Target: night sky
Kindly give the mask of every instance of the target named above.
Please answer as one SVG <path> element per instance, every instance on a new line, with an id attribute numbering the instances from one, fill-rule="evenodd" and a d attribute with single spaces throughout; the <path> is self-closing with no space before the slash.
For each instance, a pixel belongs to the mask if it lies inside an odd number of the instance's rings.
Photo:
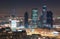
<path id="1" fill-rule="evenodd" d="M 0 0 L 0 16 L 7 15 L 13 14 L 12 13 L 13 10 L 14 12 L 13 8 L 15 8 L 15 11 L 17 15 L 22 16 L 23 16 L 26 11 L 28 12 L 31 17 L 31 12 L 32 8 L 38 8 L 39 12 L 39 16 L 42 11 L 42 0 Z M 60 0 L 47 0 L 47 2 L 46 0 L 47 10 L 51 10 L 53 12 L 54 16 L 55 17 L 60 16 Z"/>

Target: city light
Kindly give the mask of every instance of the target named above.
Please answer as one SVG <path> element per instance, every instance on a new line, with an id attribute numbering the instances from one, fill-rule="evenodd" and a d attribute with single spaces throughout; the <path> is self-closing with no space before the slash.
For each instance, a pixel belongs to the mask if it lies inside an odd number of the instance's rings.
<path id="1" fill-rule="evenodd" d="M 1 14 L 0 15 L 1 15 L 0 20 L 0 39 L 60 39 L 60 17 L 58 16 L 59 14 L 59 12 L 56 12 L 60 9 L 56 10 L 56 6 L 57 8 L 58 4 L 56 0 L 55 2 L 50 0 L 49 1 L 47 0 L 32 0 L 34 1 L 30 0 L 26 1 L 28 0 L 24 0 L 20 2 L 20 0 L 18 1 L 15 0 L 15 1 L 12 0 L 12 3 L 11 0 L 10 0 L 6 2 L 6 0 L 5 1 L 1 1 L 0 4 L 1 4 L 0 9 L 3 9 L 1 10 L 0 11 Z M 3 14 L 3 13 L 7 13 L 8 14 Z M 53 10 L 49 10 L 49 8 L 51 9 Z M 48 3 L 52 2 L 51 3 L 51 4 Z M 31 3 L 29 2 L 31 1 Z M 57 6 L 55 5 L 57 4 Z M 53 6 L 50 6 L 51 5 Z"/>

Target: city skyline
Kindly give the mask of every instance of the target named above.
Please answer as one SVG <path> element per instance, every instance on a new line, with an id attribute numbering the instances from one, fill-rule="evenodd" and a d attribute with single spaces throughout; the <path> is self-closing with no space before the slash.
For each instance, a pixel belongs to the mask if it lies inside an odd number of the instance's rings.
<path id="1" fill-rule="evenodd" d="M 17 15 L 22 16 L 23 16 L 26 11 L 28 12 L 30 18 L 31 15 L 31 12 L 32 8 L 38 8 L 39 12 L 38 10 L 39 16 L 42 11 L 42 0 L 37 0 L 39 1 L 35 0 L 0 0 L 0 17 L 3 13 L 3 15 L 9 15 L 13 12 L 10 11 L 14 8 L 15 8 Z M 60 16 L 60 14 L 58 13 L 60 13 L 59 9 L 60 10 L 59 6 L 60 7 L 59 3 L 60 5 L 60 0 L 48 0 L 46 1 L 47 9 L 52 11 L 54 16 L 54 17 L 59 16 Z"/>

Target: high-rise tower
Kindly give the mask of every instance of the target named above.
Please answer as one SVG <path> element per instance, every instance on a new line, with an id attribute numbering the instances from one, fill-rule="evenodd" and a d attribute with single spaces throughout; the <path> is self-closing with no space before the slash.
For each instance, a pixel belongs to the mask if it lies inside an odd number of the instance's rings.
<path id="1" fill-rule="evenodd" d="M 33 8 L 32 11 L 32 18 L 31 16 L 32 22 L 32 27 L 30 28 L 37 28 L 38 27 L 37 23 L 38 19 L 38 9 L 37 8 Z"/>
<path id="2" fill-rule="evenodd" d="M 49 28 L 53 28 L 53 13 L 51 11 L 47 11 L 47 16 L 46 14 L 47 18 L 47 27 Z"/>
<path id="3" fill-rule="evenodd" d="M 42 19 L 40 19 L 41 21 L 41 26 L 42 28 L 46 27 L 46 17 L 47 11 L 46 0 L 43 0 L 42 4 L 43 2 L 42 7 L 42 14 L 40 18 Z"/>
<path id="4" fill-rule="evenodd" d="M 30 27 L 28 25 L 28 14 L 29 13 L 25 12 L 24 17 L 24 22 L 25 28 L 26 28 Z"/>

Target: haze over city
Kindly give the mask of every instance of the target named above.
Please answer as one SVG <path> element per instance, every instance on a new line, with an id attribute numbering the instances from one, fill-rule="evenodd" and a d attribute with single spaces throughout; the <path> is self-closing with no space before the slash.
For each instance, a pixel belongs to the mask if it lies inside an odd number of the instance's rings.
<path id="1" fill-rule="evenodd" d="M 9 15 L 13 12 L 11 12 L 14 7 L 15 9 L 15 11 L 18 16 L 23 16 L 26 11 L 28 12 L 31 17 L 31 12 L 32 8 L 38 8 L 39 12 L 39 15 L 42 11 L 42 0 L 0 0 L 0 16 L 3 15 L 1 16 L 5 15 Z M 47 9 L 52 11 L 54 16 L 55 17 L 60 16 L 60 0 L 48 0 L 46 1 L 47 7 Z"/>
<path id="2" fill-rule="evenodd" d="M 0 0 L 0 39 L 60 39 L 60 0 Z"/>

